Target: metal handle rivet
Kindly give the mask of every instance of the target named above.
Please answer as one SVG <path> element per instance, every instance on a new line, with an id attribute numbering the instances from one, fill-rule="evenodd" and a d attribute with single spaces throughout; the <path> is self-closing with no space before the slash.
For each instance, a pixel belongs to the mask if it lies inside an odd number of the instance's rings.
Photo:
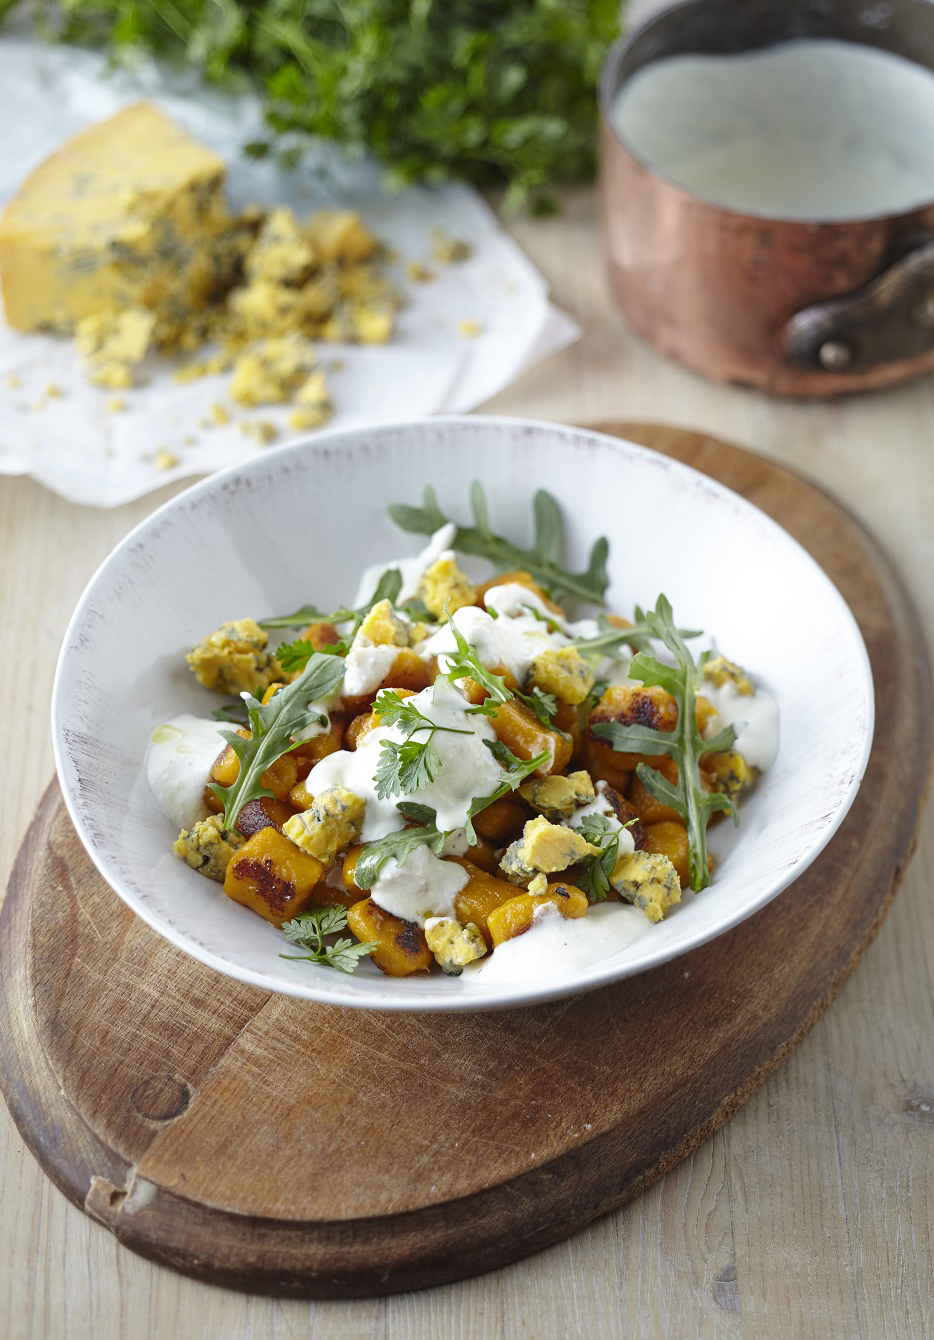
<path id="1" fill-rule="evenodd" d="M 853 350 L 842 341 L 828 340 L 821 345 L 818 352 L 818 360 L 824 369 L 833 371 L 842 370 L 848 367 L 853 360 Z"/>

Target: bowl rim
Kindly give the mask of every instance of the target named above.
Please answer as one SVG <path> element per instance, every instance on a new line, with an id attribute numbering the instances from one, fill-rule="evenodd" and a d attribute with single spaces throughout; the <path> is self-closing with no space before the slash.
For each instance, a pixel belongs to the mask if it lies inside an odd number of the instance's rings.
<path id="1" fill-rule="evenodd" d="M 66 808 L 80 841 L 107 885 L 151 928 L 181 951 L 221 974 L 279 995 L 335 1006 L 410 1013 L 478 1013 L 533 1006 L 606 987 L 680 958 L 734 928 L 776 898 L 817 859 L 840 827 L 855 798 L 868 763 L 874 737 L 875 693 L 869 656 L 856 618 L 837 586 L 801 542 L 758 506 L 710 475 L 672 457 L 661 457 L 677 473 L 698 476 L 713 490 L 749 510 L 798 549 L 836 599 L 842 619 L 849 624 L 857 650 L 860 681 L 866 695 L 860 754 L 829 822 L 817 833 L 793 867 L 779 875 L 752 904 L 735 908 L 709 927 L 700 926 L 685 944 L 642 953 L 636 962 L 613 965 L 613 956 L 588 966 L 584 982 L 579 973 L 554 983 L 522 983 L 518 991 L 510 983 L 491 990 L 486 999 L 471 992 L 448 996 L 400 997 L 373 992 L 373 998 L 343 989 L 343 975 L 334 974 L 334 983 L 270 981 L 266 973 L 233 963 L 166 924 L 110 867 L 106 853 L 99 849 L 68 781 L 75 768 L 64 745 L 68 680 L 79 631 L 99 580 L 123 560 L 125 551 L 183 502 L 189 503 L 242 475 L 269 469 L 270 464 L 310 452 L 330 451 L 348 439 L 371 433 L 375 437 L 453 425 L 566 433 L 599 442 L 613 450 L 625 449 L 655 460 L 662 454 L 625 438 L 561 422 L 510 415 L 447 414 L 325 432 L 282 445 L 216 471 L 181 490 L 144 517 L 123 536 L 94 571 L 79 598 L 64 635 L 56 667 L 51 698 L 52 745 L 56 771 Z"/>

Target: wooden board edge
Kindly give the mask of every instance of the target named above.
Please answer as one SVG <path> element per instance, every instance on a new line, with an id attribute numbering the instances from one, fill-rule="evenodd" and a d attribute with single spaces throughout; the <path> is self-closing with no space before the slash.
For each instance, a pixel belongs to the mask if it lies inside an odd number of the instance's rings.
<path id="1" fill-rule="evenodd" d="M 290 1224 L 228 1214 L 227 1260 L 219 1263 L 204 1260 L 204 1209 L 158 1187 L 151 1205 L 133 1212 L 134 1166 L 103 1144 L 72 1105 L 55 1111 L 55 1127 L 35 1077 L 51 1066 L 28 1016 L 10 1012 L 8 982 L 25 968 L 13 953 L 14 935 L 0 938 L 0 1086 L 23 1140 L 68 1200 L 96 1218 L 133 1252 L 204 1282 L 248 1292 L 321 1299 L 373 1296 L 444 1284 L 516 1262 L 557 1242 L 639 1195 L 713 1134 L 748 1101 L 826 1011 L 874 939 L 890 907 L 914 848 L 918 817 L 930 780 L 932 729 L 928 711 L 926 736 L 915 741 L 912 789 L 918 803 L 902 817 L 889 885 L 871 925 L 798 1027 L 738 1089 L 721 1100 L 649 1168 L 629 1173 L 614 1188 L 606 1188 L 606 1167 L 619 1160 L 612 1131 L 588 1145 L 508 1182 L 460 1200 L 395 1216 L 333 1224 Z M 931 701 L 931 663 L 920 622 L 901 578 L 875 538 L 826 489 L 804 480 L 846 516 L 876 560 L 889 593 L 901 609 L 918 655 L 912 659 L 917 689 Z M 30 912 L 21 891 L 45 823 L 60 799 L 54 778 L 43 796 L 14 863 L 3 911 L 20 927 Z M 519 1210 L 543 1197 L 562 1206 L 561 1221 L 529 1230 Z M 191 1251 L 166 1251 L 155 1234 L 163 1213 L 184 1224 Z M 503 1237 L 470 1239 L 470 1221 L 487 1224 L 491 1213 L 503 1219 Z M 471 1262 L 469 1271 L 451 1266 L 451 1242 L 458 1229 Z M 394 1244 L 393 1261 L 374 1285 L 379 1244 Z M 258 1241 L 268 1265 L 247 1268 L 247 1257 L 256 1258 Z M 423 1244 L 409 1258 L 399 1244 L 410 1238 Z M 13 1043 L 21 1043 L 32 1072 L 15 1057 Z M 636 433 L 640 425 L 616 425 L 621 432 Z M 426 1235 L 438 1244 L 435 1252 L 423 1248 Z M 803 477 L 770 461 L 797 481 Z"/>
<path id="2" fill-rule="evenodd" d="M 441 1285 L 508 1265 L 543 1250 L 638 1196 L 712 1135 L 749 1100 L 827 1010 L 878 932 L 910 860 L 915 838 L 910 830 L 897 854 L 889 888 L 870 927 L 801 1024 L 739 1088 L 722 1099 L 648 1169 L 628 1170 L 622 1181 L 607 1189 L 606 1168 L 621 1161 L 614 1131 L 521 1177 L 460 1200 L 400 1215 L 332 1224 L 279 1222 L 228 1214 L 225 1218 L 225 1260 L 206 1260 L 203 1245 L 217 1215 L 165 1189 L 155 1188 L 152 1203 L 134 1214 L 135 1167 L 103 1144 L 72 1105 L 55 1110 L 55 1124 L 41 1101 L 43 1086 L 35 1077 L 48 1062 L 37 1036 L 28 1037 L 28 1053 L 34 1061 L 33 1079 L 20 1067 L 8 1069 L 7 1027 L 28 1031 L 29 1020 L 11 1020 L 4 994 L 0 999 L 0 1034 L 3 1038 L 2 1090 L 23 1140 L 68 1200 L 95 1218 L 133 1252 L 203 1282 L 241 1291 L 299 1298 L 325 1299 L 376 1296 Z M 26 863 L 58 794 L 54 780 L 42 799 L 18 859 Z M 521 1209 L 546 1196 L 553 1212 L 550 1223 L 529 1232 Z M 190 1251 L 166 1250 L 160 1230 L 166 1216 L 171 1219 L 177 1236 L 191 1244 Z M 9 914 L 22 918 L 29 912 L 11 879 Z M 12 937 L 6 937 L 0 953 L 3 975 L 8 972 Z M 491 1239 L 486 1226 L 492 1216 L 504 1224 L 502 1235 Z M 469 1271 L 452 1263 L 451 1236 L 458 1241 L 457 1261 L 470 1260 Z M 419 1244 L 408 1260 L 398 1244 L 417 1239 Z M 426 1236 L 439 1244 L 435 1253 L 423 1249 Z M 481 1226 L 475 1240 L 470 1233 L 471 1222 Z M 259 1242 L 264 1265 L 256 1267 Z"/>
<path id="3" fill-rule="evenodd" d="M 57 1084 L 47 1085 L 38 1080 L 40 1075 L 55 1076 L 35 1025 L 35 1014 L 11 1009 L 10 1002 L 15 999 L 30 999 L 26 958 L 15 953 L 15 946 L 26 941 L 30 908 L 23 891 L 28 885 L 27 871 L 55 808 L 62 803 L 57 777 L 53 777 L 44 791 L 16 857 L 0 910 L 9 933 L 0 936 L 0 1091 L 21 1138 L 58 1189 L 79 1208 L 86 1209 L 87 1194 L 94 1176 L 116 1187 L 124 1183 L 129 1165 L 96 1135 Z M 95 1171 L 88 1173 L 88 1184 L 83 1190 L 69 1171 L 75 1151 L 80 1151 L 81 1166 Z M 58 1105 L 53 1114 L 43 1095 L 54 1091 L 65 1106 L 66 1124 L 62 1129 L 62 1111 Z M 66 1144 L 71 1150 L 70 1157 L 65 1155 Z"/>

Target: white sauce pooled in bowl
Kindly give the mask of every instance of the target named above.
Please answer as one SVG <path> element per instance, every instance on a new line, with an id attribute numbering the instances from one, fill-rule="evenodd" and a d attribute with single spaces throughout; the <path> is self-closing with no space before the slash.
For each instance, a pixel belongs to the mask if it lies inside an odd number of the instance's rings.
<path id="1" fill-rule="evenodd" d="M 402 867 L 393 856 L 387 860 L 376 883 L 370 891 L 370 897 L 382 908 L 393 915 L 422 926 L 431 917 L 457 917 L 454 897 L 468 883 L 469 875 L 463 867 L 453 862 L 441 860 L 425 846 L 420 846 L 410 853 Z"/>
<path id="2" fill-rule="evenodd" d="M 727 725 L 733 724 L 737 726 L 736 748 L 751 766 L 763 771 L 772 766 L 778 753 L 779 741 L 779 719 L 778 706 L 774 697 L 760 686 L 752 696 L 740 694 L 732 683 L 727 682 L 718 687 L 706 680 L 700 692 L 717 711 L 718 717 L 709 724 L 705 735 L 711 737 Z"/>
<path id="3" fill-rule="evenodd" d="M 146 777 L 150 790 L 160 809 L 178 829 L 189 828 L 207 815 L 203 794 L 212 764 L 226 745 L 219 733 L 219 724 L 216 720 L 198 718 L 189 714 L 180 714 L 153 731 L 146 757 Z"/>
<path id="4" fill-rule="evenodd" d="M 500 943 L 493 954 L 466 968 L 463 974 L 465 981 L 514 983 L 553 980 L 572 975 L 621 951 L 651 929 L 651 922 L 635 907 L 615 902 L 593 905 L 584 918 L 565 919 L 553 905 L 543 905 L 536 909 L 532 926 L 525 933 Z"/>

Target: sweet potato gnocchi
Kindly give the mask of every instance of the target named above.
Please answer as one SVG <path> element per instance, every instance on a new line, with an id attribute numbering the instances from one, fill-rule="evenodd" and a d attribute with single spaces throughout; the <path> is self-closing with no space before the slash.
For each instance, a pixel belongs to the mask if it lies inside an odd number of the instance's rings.
<path id="1" fill-rule="evenodd" d="M 186 656 L 191 670 L 208 692 L 241 695 L 216 711 L 228 728 L 185 716 L 158 728 L 149 751 L 149 783 L 166 814 L 187 819 L 174 849 L 195 871 L 222 884 L 225 895 L 282 929 L 295 957 L 350 972 L 366 957 L 390 977 L 437 971 L 469 981 L 496 960 L 548 974 L 562 972 L 562 958 L 606 957 L 671 912 L 688 889 L 700 893 L 712 875 L 705 834 L 709 820 L 730 813 L 777 752 L 777 711 L 774 701 L 744 669 L 720 655 L 694 657 L 665 597 L 630 621 L 605 612 L 573 619 L 566 608 L 571 599 L 604 604 L 606 541 L 596 542 L 585 572 L 571 573 L 560 564 L 560 516 L 553 498 L 535 496 L 536 542 L 525 550 L 491 532 L 481 491 L 474 489 L 475 526 L 459 528 L 442 515 L 430 489 L 423 508 L 392 508 L 394 520 L 431 537 L 421 554 L 365 573 L 354 605 L 326 612 L 311 606 L 271 619 L 236 618 L 208 634 Z M 479 583 L 466 558 L 489 558 L 505 572 Z"/>

